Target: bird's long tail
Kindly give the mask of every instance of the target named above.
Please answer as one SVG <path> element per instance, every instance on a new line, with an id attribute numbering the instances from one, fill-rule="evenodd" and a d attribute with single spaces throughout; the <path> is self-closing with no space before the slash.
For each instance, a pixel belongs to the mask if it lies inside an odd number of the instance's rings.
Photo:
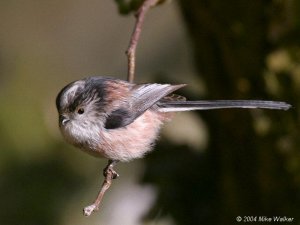
<path id="1" fill-rule="evenodd" d="M 287 110 L 292 106 L 289 104 L 284 102 L 276 101 L 251 100 L 204 100 L 202 101 L 162 101 L 158 103 L 159 109 L 159 111 L 166 112 L 182 111 L 197 110 L 223 109 L 226 108 L 257 108 L 268 109 L 283 110 Z"/>

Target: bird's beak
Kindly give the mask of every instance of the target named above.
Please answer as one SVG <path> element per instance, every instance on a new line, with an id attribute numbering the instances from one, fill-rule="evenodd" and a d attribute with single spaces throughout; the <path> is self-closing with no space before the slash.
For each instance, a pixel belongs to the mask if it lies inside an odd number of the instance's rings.
<path id="1" fill-rule="evenodd" d="M 59 115 L 59 123 L 64 126 L 70 121 L 70 119 L 64 115 Z"/>

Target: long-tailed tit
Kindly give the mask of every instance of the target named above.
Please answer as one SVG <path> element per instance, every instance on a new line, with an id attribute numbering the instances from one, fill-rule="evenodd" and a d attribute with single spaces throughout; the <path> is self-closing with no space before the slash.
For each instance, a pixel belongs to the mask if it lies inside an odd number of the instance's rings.
<path id="1" fill-rule="evenodd" d="M 71 144 L 96 157 L 103 157 L 109 159 L 111 168 L 116 161 L 129 161 L 133 159 L 142 157 L 153 148 L 153 144 L 156 140 L 161 127 L 167 121 L 171 119 L 173 112 L 195 110 L 204 110 L 228 108 L 258 108 L 284 110 L 288 109 L 292 106 L 284 102 L 253 100 L 222 100 L 208 101 L 204 100 L 194 101 L 186 101 L 185 98 L 177 95 L 169 95 L 174 91 L 185 86 L 185 84 L 176 85 L 151 83 L 147 84 L 134 84 L 118 79 L 106 77 L 89 77 L 84 79 L 73 82 L 64 87 L 59 93 L 56 100 L 56 104 L 59 115 L 59 127 L 65 139 Z"/>

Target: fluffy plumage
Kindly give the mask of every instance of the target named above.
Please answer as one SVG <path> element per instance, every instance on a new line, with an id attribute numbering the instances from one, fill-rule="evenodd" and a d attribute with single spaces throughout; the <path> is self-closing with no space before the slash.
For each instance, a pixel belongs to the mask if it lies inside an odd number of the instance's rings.
<path id="1" fill-rule="evenodd" d="M 170 119 L 173 112 L 191 110 L 202 110 L 226 108 L 261 108 L 286 110 L 290 108 L 289 104 L 282 102 L 251 100 L 228 100 L 206 101 L 185 101 L 184 97 L 170 94 L 180 88 L 184 87 L 185 84 L 176 85 L 166 84 L 132 84 L 122 80 L 106 77 L 89 77 L 84 79 L 72 82 L 63 88 L 59 93 L 56 100 L 56 104 L 59 115 L 59 126 L 63 135 L 68 142 L 88 153 L 98 157 L 104 157 L 112 160 L 127 161 L 137 158 L 143 157 L 144 154 L 152 149 L 154 143 L 158 137 L 159 131 L 164 122 Z"/>

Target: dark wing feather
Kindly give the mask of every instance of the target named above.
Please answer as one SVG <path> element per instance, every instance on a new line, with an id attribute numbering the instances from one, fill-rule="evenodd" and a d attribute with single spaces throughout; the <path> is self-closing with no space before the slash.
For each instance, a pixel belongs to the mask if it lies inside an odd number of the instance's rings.
<path id="1" fill-rule="evenodd" d="M 121 104 L 120 108 L 116 110 L 109 114 L 106 121 L 105 126 L 106 129 L 114 129 L 126 126 L 133 122 L 137 118 L 161 99 L 169 94 L 182 87 L 186 84 L 177 85 L 163 84 L 143 84 L 141 85 L 136 85 L 131 89 L 131 93 L 130 95 L 123 104 Z"/>

